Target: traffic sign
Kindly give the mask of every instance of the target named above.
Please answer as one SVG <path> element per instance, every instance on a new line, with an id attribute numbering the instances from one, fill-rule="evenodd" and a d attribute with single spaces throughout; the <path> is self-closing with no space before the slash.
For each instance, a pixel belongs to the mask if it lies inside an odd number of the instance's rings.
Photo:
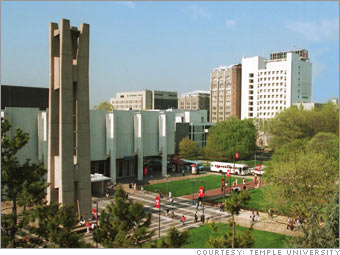
<path id="1" fill-rule="evenodd" d="M 205 188 L 201 187 L 199 189 L 199 197 L 203 197 L 204 189 Z"/>
<path id="2" fill-rule="evenodd" d="M 156 208 L 160 208 L 160 200 L 158 196 L 156 196 L 155 199 L 155 206 Z"/>
<path id="3" fill-rule="evenodd" d="M 235 152 L 235 159 L 238 159 L 239 157 L 239 153 L 237 152 Z"/>
<path id="4" fill-rule="evenodd" d="M 261 165 L 259 163 L 257 166 L 257 170 L 260 171 L 261 169 Z"/>

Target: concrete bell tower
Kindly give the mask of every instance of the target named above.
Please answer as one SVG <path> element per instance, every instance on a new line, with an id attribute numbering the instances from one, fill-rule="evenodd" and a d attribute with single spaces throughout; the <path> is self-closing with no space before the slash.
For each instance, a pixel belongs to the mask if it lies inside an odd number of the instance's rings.
<path id="1" fill-rule="evenodd" d="M 48 181 L 50 185 L 47 192 L 47 199 L 49 203 L 56 202 L 61 204 L 74 206 L 77 213 L 81 216 L 90 217 L 92 208 L 90 166 L 90 136 L 89 113 L 89 24 L 81 24 L 79 31 L 76 27 L 70 27 L 70 21 L 63 18 L 60 22 L 60 29 L 56 23 L 50 23 L 49 28 L 49 64 L 50 68 L 49 79 L 49 106 L 48 149 Z"/>

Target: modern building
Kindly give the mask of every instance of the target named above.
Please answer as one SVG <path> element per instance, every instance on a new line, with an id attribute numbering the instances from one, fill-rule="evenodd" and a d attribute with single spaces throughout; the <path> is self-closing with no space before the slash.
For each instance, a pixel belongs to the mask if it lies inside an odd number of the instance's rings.
<path id="1" fill-rule="evenodd" d="M 127 92 L 122 92 L 116 93 L 116 98 L 110 98 L 110 102 L 114 107 L 114 109 L 119 110 L 145 110 L 164 109 L 168 109 L 172 108 L 177 109 L 178 101 L 177 92 L 164 91 L 148 90 L 141 90 L 143 91 Z"/>
<path id="2" fill-rule="evenodd" d="M 210 122 L 216 123 L 216 122 L 225 120 L 230 117 L 234 117 L 241 118 L 241 76 L 242 66 L 238 64 L 227 66 L 220 66 L 219 68 L 215 68 L 211 73 L 210 80 Z"/>
<path id="3" fill-rule="evenodd" d="M 49 88 L 30 87 L 22 86 L 17 86 L 1 85 L 1 109 L 5 109 L 5 107 L 30 107 L 39 108 L 40 110 L 44 110 L 48 108 L 48 102 Z"/>
<path id="4" fill-rule="evenodd" d="M 177 122 L 191 124 L 204 125 L 207 121 L 207 110 L 188 111 L 173 109 L 170 110 L 136 111 L 115 110 L 111 113 L 104 110 L 90 110 L 90 155 L 92 192 L 94 185 L 99 186 L 98 183 L 102 184 L 100 188 L 104 190 L 105 186 L 102 181 L 104 177 L 109 177 L 112 183 L 127 177 L 140 181 L 144 179 L 143 172 L 143 165 L 146 158 L 151 157 L 161 157 L 162 166 L 160 171 L 163 176 L 166 176 L 168 156 L 175 154 L 175 148 L 176 126 Z M 48 163 L 47 157 L 48 153 L 49 127 L 49 113 L 35 108 L 18 108 L 6 107 L 1 113 L 2 118 L 7 118 L 12 126 L 13 132 L 17 127 L 30 134 L 30 139 L 26 145 L 18 152 L 17 156 L 20 163 L 24 163 L 27 158 L 31 159 L 32 164 L 42 161 L 46 167 Z M 196 139 L 201 139 L 198 135 Z M 104 176 L 99 178 L 99 174 Z M 14 136 L 14 132 L 10 133 Z"/>
<path id="5" fill-rule="evenodd" d="M 209 112 L 210 98 L 210 91 L 207 91 L 197 90 L 190 92 L 181 94 L 181 95 L 178 100 L 178 109 L 187 110 L 208 110 Z"/>
<path id="6" fill-rule="evenodd" d="M 279 112 L 297 103 L 301 102 L 306 103 L 311 102 L 312 90 L 312 65 L 309 61 L 307 49 L 302 50 L 272 53 L 269 60 L 259 56 L 253 57 L 246 57 L 242 58 L 242 74 L 241 119 L 250 118 L 257 118 L 264 119 L 273 118 Z"/>

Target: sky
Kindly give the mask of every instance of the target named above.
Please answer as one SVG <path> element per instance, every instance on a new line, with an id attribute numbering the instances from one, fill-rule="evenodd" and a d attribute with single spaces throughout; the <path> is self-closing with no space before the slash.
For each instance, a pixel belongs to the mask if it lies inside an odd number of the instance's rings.
<path id="1" fill-rule="evenodd" d="M 327 102 L 330 98 L 339 97 L 339 3 L 322 1 L 272 2 L 205 1 L 189 2 L 169 1 L 165 2 L 145 1 L 126 2 L 114 1 L 73 1 L 54 2 L 46 1 L 18 2 L 1 1 L 1 84 L 23 86 L 49 87 L 49 58 L 48 31 L 50 22 L 59 23 L 62 18 L 69 19 L 72 26 L 80 27 L 81 22 L 90 24 L 90 107 L 109 100 L 117 92 L 147 89 L 177 91 L 179 94 L 195 90 L 209 90 L 211 71 L 218 66 L 241 63 L 242 57 L 262 56 L 268 59 L 270 52 L 285 51 L 295 49 L 307 49 L 313 67 L 312 84 L 312 101 L 317 102 Z"/>

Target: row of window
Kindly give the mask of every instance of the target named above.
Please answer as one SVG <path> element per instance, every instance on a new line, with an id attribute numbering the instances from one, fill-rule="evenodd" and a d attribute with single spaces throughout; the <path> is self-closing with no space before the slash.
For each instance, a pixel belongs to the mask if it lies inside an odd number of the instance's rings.
<path id="1" fill-rule="evenodd" d="M 275 88 L 277 89 L 261 89 L 257 91 L 257 94 L 264 93 L 268 93 L 273 92 L 271 93 L 276 92 L 281 92 L 286 93 L 286 89 L 279 88 L 281 89 Z"/>
<path id="2" fill-rule="evenodd" d="M 281 101 L 277 100 L 276 101 L 272 100 L 274 101 L 258 101 L 259 106 L 260 105 L 263 104 L 285 104 L 285 101 L 279 100 Z"/>
<path id="3" fill-rule="evenodd" d="M 275 83 L 259 83 L 258 86 L 261 87 L 266 87 L 267 84 L 269 86 L 267 87 L 274 86 L 282 86 L 286 87 L 286 82 L 282 83 L 284 82 L 277 83 L 279 82 Z"/>
<path id="4" fill-rule="evenodd" d="M 258 99 L 265 98 L 280 98 L 278 97 L 282 98 L 283 96 L 282 94 L 278 95 L 278 94 L 274 95 L 260 95 L 256 98 Z M 287 97 L 285 96 L 284 96 L 285 99 Z"/>
<path id="5" fill-rule="evenodd" d="M 274 80 L 286 80 L 286 77 L 280 76 L 281 77 L 276 76 L 278 77 L 274 77 L 270 78 L 272 77 L 265 78 L 267 77 L 262 78 L 258 78 L 258 82 L 262 81 L 266 81 L 269 80 L 267 81 Z"/>
<path id="6" fill-rule="evenodd" d="M 135 103 L 140 104 L 141 104 L 142 101 L 140 100 L 132 100 L 126 101 L 128 100 L 124 100 L 120 101 L 111 101 L 112 104 L 115 105 L 131 104 L 137 104 Z"/>
<path id="7" fill-rule="evenodd" d="M 268 75 L 281 74 L 285 74 L 288 72 L 285 70 L 278 70 L 274 71 L 263 71 L 258 73 L 259 76 L 264 75 Z"/>

